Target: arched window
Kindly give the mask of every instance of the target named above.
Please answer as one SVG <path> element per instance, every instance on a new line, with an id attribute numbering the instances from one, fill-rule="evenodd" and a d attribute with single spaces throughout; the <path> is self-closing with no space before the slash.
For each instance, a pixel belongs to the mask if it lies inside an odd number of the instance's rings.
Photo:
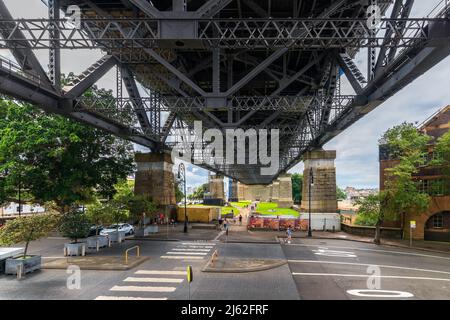
<path id="1" fill-rule="evenodd" d="M 432 217 L 432 227 L 435 228 L 443 228 L 444 224 L 444 219 L 443 214 L 437 214 Z"/>

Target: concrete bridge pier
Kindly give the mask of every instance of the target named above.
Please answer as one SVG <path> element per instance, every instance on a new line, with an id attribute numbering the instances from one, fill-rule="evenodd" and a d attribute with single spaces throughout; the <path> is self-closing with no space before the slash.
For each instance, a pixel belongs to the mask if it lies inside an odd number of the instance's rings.
<path id="1" fill-rule="evenodd" d="M 301 208 L 303 213 L 301 216 L 302 219 L 308 219 L 309 207 L 309 188 L 310 174 L 311 168 L 313 175 L 313 184 L 311 187 L 311 203 L 312 221 L 311 226 L 313 230 L 334 230 L 340 230 L 340 218 L 338 212 L 336 189 L 336 170 L 334 162 L 336 155 L 336 151 L 315 150 L 304 154 L 304 169 L 303 178 L 302 199 Z"/>
<path id="2" fill-rule="evenodd" d="M 224 205 L 225 201 L 224 182 L 224 175 L 218 174 L 214 174 L 216 175 L 209 175 L 209 193 L 206 197 L 205 195 L 204 204 L 211 205 L 216 205 L 220 206 Z"/>
<path id="3" fill-rule="evenodd" d="M 173 163 L 169 154 L 159 153 L 135 153 L 135 160 L 137 164 L 137 171 L 135 177 L 135 187 L 134 191 L 136 195 L 146 195 L 152 198 L 155 203 L 166 208 L 176 204 L 175 191 L 175 179 L 173 171 Z"/>
<path id="4" fill-rule="evenodd" d="M 278 200 L 274 200 L 278 202 L 278 207 L 281 208 L 290 208 L 293 206 L 292 187 L 292 182 L 291 175 L 289 174 L 284 174 L 279 176 L 278 181 L 279 188 L 278 193 Z"/>

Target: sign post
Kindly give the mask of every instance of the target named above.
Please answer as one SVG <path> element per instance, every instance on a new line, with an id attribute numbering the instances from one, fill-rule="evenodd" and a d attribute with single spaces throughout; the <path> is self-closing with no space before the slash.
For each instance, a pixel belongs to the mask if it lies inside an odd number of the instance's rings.
<path id="1" fill-rule="evenodd" d="M 411 220 L 410 223 L 410 247 L 412 247 L 413 235 L 413 229 L 416 229 L 416 221 Z"/>
<path id="2" fill-rule="evenodd" d="M 190 285 L 193 280 L 193 273 L 192 266 L 187 266 L 187 273 L 188 289 L 188 300 L 190 300 Z"/>

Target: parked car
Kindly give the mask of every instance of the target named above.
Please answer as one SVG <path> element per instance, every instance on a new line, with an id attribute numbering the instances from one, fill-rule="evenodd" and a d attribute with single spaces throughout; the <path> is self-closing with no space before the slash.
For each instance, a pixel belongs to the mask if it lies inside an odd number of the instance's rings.
<path id="1" fill-rule="evenodd" d="M 101 233 L 101 231 L 105 228 L 102 226 L 97 226 L 93 225 L 95 226 L 91 226 L 90 230 L 87 236 L 88 237 L 96 236 L 98 231 L 99 236 Z"/>
<path id="2" fill-rule="evenodd" d="M 117 231 L 121 231 L 125 232 L 125 235 L 130 235 L 134 234 L 134 227 L 131 225 L 127 223 L 121 223 L 119 224 L 115 224 L 103 229 L 100 233 L 100 235 L 108 235 L 108 233 L 111 233 Z"/>

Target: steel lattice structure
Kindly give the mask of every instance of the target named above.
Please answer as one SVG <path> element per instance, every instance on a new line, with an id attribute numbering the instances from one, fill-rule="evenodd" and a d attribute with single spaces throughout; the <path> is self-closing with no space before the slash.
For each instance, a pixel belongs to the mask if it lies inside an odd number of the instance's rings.
<path id="1" fill-rule="evenodd" d="M 50 112 L 55 112 L 110 132 L 159 152 L 169 152 L 179 141 L 179 132 L 194 134 L 194 121 L 202 120 L 204 130 L 214 128 L 224 132 L 228 129 L 278 129 L 280 134 L 280 167 L 276 174 L 267 177 L 260 174 L 261 164 L 226 164 L 223 159 L 204 163 L 204 151 L 210 150 L 205 142 L 191 157 L 204 168 L 235 178 L 245 183 L 269 183 L 277 176 L 295 165 L 306 151 L 318 148 L 434 66 L 450 54 L 450 9 L 445 1 L 426 18 L 410 18 L 414 0 L 322 0 L 313 1 L 285 0 L 257 2 L 253 0 L 107 0 L 47 0 L 49 17 L 36 19 L 13 19 L 5 4 L 0 0 L 0 48 L 10 49 L 17 63 L 0 58 L 0 93 L 33 103 Z M 61 49 L 100 49 L 106 54 L 63 88 L 60 83 Z M 111 99 L 83 97 L 83 93 L 114 67 L 118 68 L 116 97 Z M 382 14 L 389 13 L 374 25 L 369 24 L 368 5 L 377 4 Z M 49 50 L 49 74 L 45 72 L 34 54 L 35 50 Z M 79 25 L 75 26 L 63 14 L 75 4 L 81 9 Z M 354 61 L 356 53 L 367 53 L 367 72 L 363 73 Z M 347 78 L 356 94 L 346 96 L 340 92 L 341 77 Z M 147 92 L 143 97 L 139 86 Z"/>

